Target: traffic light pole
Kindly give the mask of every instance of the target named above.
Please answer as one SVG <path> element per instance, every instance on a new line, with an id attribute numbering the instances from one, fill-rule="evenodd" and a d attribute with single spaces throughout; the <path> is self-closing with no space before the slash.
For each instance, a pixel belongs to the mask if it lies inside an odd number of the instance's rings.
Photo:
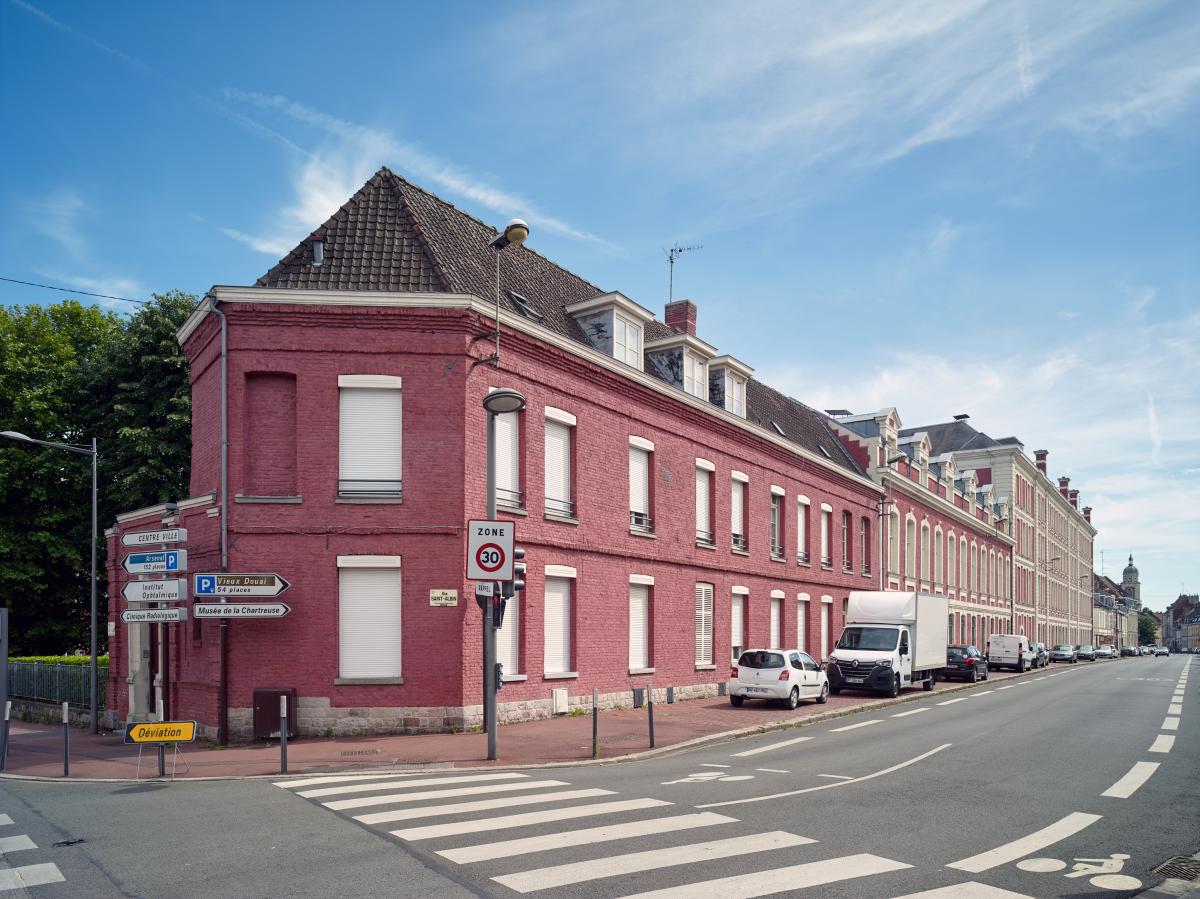
<path id="1" fill-rule="evenodd" d="M 483 712 L 484 724 L 487 734 L 487 760 L 497 760 L 496 684 L 495 679 L 496 635 L 489 601 L 483 609 L 483 667 L 484 697 Z M 495 447 L 496 415 L 489 409 L 487 413 L 487 520 L 496 520 L 495 480 Z"/>

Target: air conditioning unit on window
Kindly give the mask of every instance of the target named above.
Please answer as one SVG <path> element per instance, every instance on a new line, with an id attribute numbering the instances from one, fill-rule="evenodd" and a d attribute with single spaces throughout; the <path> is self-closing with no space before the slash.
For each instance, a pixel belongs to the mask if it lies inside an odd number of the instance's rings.
<path id="1" fill-rule="evenodd" d="M 565 714 L 568 712 L 568 692 L 566 688 L 552 688 L 552 714 Z"/>

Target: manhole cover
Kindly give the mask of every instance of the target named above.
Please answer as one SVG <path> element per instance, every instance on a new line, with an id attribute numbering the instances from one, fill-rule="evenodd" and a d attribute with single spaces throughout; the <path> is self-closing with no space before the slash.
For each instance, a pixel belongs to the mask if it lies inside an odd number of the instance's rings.
<path id="1" fill-rule="evenodd" d="M 1176 856 L 1161 864 L 1152 871 L 1155 875 L 1189 881 L 1195 881 L 1200 879 L 1200 860 L 1187 856 Z"/>
<path id="2" fill-rule="evenodd" d="M 382 753 L 382 749 L 369 749 L 365 750 L 345 750 L 339 752 L 339 757 L 345 758 L 354 757 L 364 757 L 377 756 Z"/>

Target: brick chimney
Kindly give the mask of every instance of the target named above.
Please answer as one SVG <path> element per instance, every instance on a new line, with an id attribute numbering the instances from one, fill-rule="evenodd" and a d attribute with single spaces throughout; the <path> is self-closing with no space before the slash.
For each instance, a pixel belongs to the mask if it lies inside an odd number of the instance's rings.
<path id="1" fill-rule="evenodd" d="M 1036 465 L 1038 471 L 1045 475 L 1047 472 L 1047 466 L 1048 450 L 1035 450 L 1034 452 Z"/>
<path id="2" fill-rule="evenodd" d="M 1082 512 L 1083 516 L 1086 522 L 1091 523 L 1091 519 L 1092 507 L 1083 507 Z"/>
<path id="3" fill-rule="evenodd" d="M 664 320 L 667 325 L 677 331 L 681 331 L 694 336 L 696 332 L 697 316 L 697 306 L 689 300 L 680 300 L 669 303 L 665 306 Z"/>
<path id="4" fill-rule="evenodd" d="M 1073 508 L 1078 509 L 1078 504 L 1079 490 L 1075 489 L 1071 489 L 1069 492 L 1069 500 Z"/>
<path id="5" fill-rule="evenodd" d="M 1070 478 L 1066 476 L 1060 476 L 1058 480 L 1060 494 L 1065 498 L 1069 498 L 1069 484 Z"/>

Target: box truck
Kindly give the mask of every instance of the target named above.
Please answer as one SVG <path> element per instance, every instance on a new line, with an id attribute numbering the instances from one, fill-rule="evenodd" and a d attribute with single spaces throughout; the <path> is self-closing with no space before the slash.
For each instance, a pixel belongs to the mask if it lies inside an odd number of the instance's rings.
<path id="1" fill-rule="evenodd" d="M 949 608 L 947 596 L 927 593 L 894 591 L 863 591 L 849 593 L 845 627 L 828 660 L 827 671 L 831 692 L 836 695 L 843 689 L 871 690 L 895 697 L 902 687 L 920 682 L 926 690 L 931 690 L 936 678 L 947 662 Z"/>

